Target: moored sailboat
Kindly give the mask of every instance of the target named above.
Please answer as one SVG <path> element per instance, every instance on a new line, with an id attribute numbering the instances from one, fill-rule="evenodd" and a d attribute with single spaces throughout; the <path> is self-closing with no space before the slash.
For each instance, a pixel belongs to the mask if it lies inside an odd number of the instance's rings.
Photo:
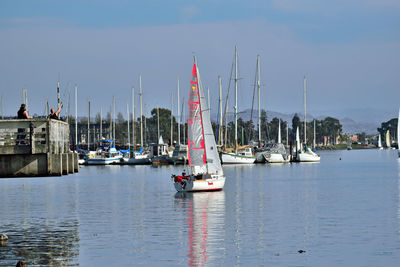
<path id="1" fill-rule="evenodd" d="M 222 190 L 225 183 L 225 178 L 219 157 L 213 131 L 211 126 L 210 115 L 210 111 L 207 107 L 206 101 L 196 61 L 195 59 L 193 67 L 189 93 L 188 134 L 187 140 L 188 144 L 188 157 L 191 173 L 187 175 L 184 171 L 181 175 L 171 175 L 175 187 L 178 192 L 209 191 Z"/>
<path id="2" fill-rule="evenodd" d="M 307 133 L 306 135 L 307 124 L 306 119 L 307 121 L 306 112 L 306 77 L 304 77 L 304 148 L 300 146 L 300 150 L 297 151 L 296 159 L 300 162 L 319 162 L 320 160 L 320 156 L 311 150 L 307 145 Z M 298 142 L 298 147 L 300 144 L 300 142 Z M 298 133 L 299 132 L 295 133 L 298 134 Z M 296 138 L 297 140 L 297 135 Z"/>

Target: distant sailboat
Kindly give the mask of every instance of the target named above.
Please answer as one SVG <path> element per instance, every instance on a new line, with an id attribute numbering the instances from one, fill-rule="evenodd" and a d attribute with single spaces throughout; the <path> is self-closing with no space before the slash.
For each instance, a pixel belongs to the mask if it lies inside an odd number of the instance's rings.
<path id="1" fill-rule="evenodd" d="M 306 118 L 307 120 L 306 113 L 306 77 L 304 77 L 304 150 L 302 149 L 298 150 L 297 155 L 297 161 L 302 162 L 319 162 L 320 160 L 320 156 L 313 152 L 307 145 L 307 138 L 306 131 L 307 125 Z"/>
<path id="2" fill-rule="evenodd" d="M 256 158 L 253 154 L 251 147 L 246 145 L 244 146 L 238 147 L 237 119 L 238 110 L 237 99 L 237 83 L 238 79 L 237 66 L 237 48 L 235 45 L 235 80 L 234 78 L 235 84 L 235 105 L 234 109 L 235 117 L 235 148 L 233 152 L 223 151 L 221 153 L 221 160 L 223 164 L 251 164 L 255 162 Z"/>
<path id="3" fill-rule="evenodd" d="M 209 191 L 222 190 L 225 183 L 225 178 L 219 157 L 214 135 L 211 124 L 210 117 L 210 110 L 208 109 L 203 89 L 197 64 L 195 59 L 193 66 L 189 95 L 188 134 L 187 140 L 188 144 L 188 156 L 191 173 L 187 175 L 184 171 L 181 175 L 172 175 L 172 177 L 175 188 L 178 192 Z"/>

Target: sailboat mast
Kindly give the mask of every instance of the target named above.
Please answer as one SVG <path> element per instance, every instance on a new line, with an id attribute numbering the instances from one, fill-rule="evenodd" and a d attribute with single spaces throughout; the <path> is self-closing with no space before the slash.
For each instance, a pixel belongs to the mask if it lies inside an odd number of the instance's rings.
<path id="1" fill-rule="evenodd" d="M 235 155 L 237 152 L 237 141 L 238 137 L 237 126 L 237 83 L 238 79 L 237 68 L 237 46 L 235 46 L 235 80 L 234 78 L 235 86 L 235 105 L 234 109 L 235 121 L 235 145 L 234 143 L 235 149 Z"/>
<path id="2" fill-rule="evenodd" d="M 281 143 L 281 121 L 279 118 L 278 129 L 278 143 Z"/>
<path id="3" fill-rule="evenodd" d="M 307 142 L 306 129 L 307 128 L 306 115 L 306 78 L 304 75 L 304 143 L 306 146 Z"/>
<path id="4" fill-rule="evenodd" d="M 126 106 L 127 110 L 127 127 L 128 135 L 127 133 L 128 137 L 128 149 L 130 149 L 130 117 L 129 106 L 127 102 Z"/>
<path id="5" fill-rule="evenodd" d="M 159 117 L 159 107 L 157 107 L 157 131 L 158 141 L 160 138 L 160 132 Z"/>
<path id="6" fill-rule="evenodd" d="M 171 113 L 170 117 L 171 121 L 170 133 L 171 139 L 170 137 L 171 147 L 173 144 L 173 111 L 172 113 L 173 109 L 173 94 L 171 91 L 171 111 L 170 115 Z"/>
<path id="7" fill-rule="evenodd" d="M 179 100 L 180 96 L 179 79 L 178 77 L 177 82 L 177 117 L 178 133 L 178 145 L 180 145 L 181 136 L 180 133 L 180 105 Z"/>
<path id="8" fill-rule="evenodd" d="M 113 140 L 116 141 L 115 129 L 116 127 L 116 116 L 115 112 L 116 114 L 115 105 L 115 96 L 113 96 Z"/>
<path id="9" fill-rule="evenodd" d="M 102 126 L 102 107 L 100 107 L 100 132 L 99 139 L 102 140 L 103 138 L 103 134 L 102 136 L 103 131 Z"/>
<path id="10" fill-rule="evenodd" d="M 57 88 L 57 109 L 60 105 L 60 73 L 58 73 Z M 28 104 L 26 103 L 27 108 L 28 108 Z"/>
<path id="11" fill-rule="evenodd" d="M 316 144 L 316 122 L 314 118 L 314 125 L 313 129 L 314 127 L 313 131 L 314 129 L 314 133 L 313 136 L 314 134 L 313 143 L 313 147 L 315 150 Z"/>
<path id="12" fill-rule="evenodd" d="M 139 89 L 140 105 L 140 123 L 141 139 L 141 146 L 143 149 L 143 114 L 142 97 L 142 90 L 141 79 L 141 75 L 139 75 Z"/>
<path id="13" fill-rule="evenodd" d="M 259 61 L 260 57 L 258 54 L 257 59 L 257 78 L 258 96 L 258 134 L 259 144 L 261 144 L 261 110 L 260 101 L 261 97 L 260 92 L 260 63 Z"/>
<path id="14" fill-rule="evenodd" d="M 288 122 L 286 122 L 286 145 L 289 145 L 289 133 L 288 126 Z"/>
<path id="15" fill-rule="evenodd" d="M 135 90 L 134 92 L 134 87 L 131 88 L 132 100 L 132 144 L 133 150 L 135 150 L 135 146 L 136 142 L 135 137 L 135 107 L 134 96 Z"/>
<path id="16" fill-rule="evenodd" d="M 90 152 L 90 99 L 88 99 L 88 128 L 87 141 L 88 149 Z"/>
<path id="17" fill-rule="evenodd" d="M 1 98 L 1 115 L 3 121 L 4 119 L 4 96 L 2 93 Z"/>
<path id="18" fill-rule="evenodd" d="M 224 144 L 223 143 L 223 131 L 222 114 L 222 83 L 221 76 L 218 76 L 219 84 L 219 127 L 218 140 L 220 145 Z"/>
<path id="19" fill-rule="evenodd" d="M 77 123 L 77 85 L 75 85 L 75 151 L 78 144 L 78 140 Z M 48 114 L 47 112 L 46 116 Z"/>

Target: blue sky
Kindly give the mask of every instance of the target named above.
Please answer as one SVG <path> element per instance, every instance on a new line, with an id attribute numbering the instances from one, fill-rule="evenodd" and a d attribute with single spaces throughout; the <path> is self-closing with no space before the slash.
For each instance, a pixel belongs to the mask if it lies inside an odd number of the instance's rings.
<path id="1" fill-rule="evenodd" d="M 210 88 L 213 108 L 217 108 L 217 77 L 221 74 L 225 94 L 233 57 L 234 45 L 238 44 L 240 77 L 239 88 L 239 110 L 250 107 L 257 54 L 261 55 L 262 97 L 263 108 L 285 113 L 300 111 L 302 107 L 302 79 L 305 74 L 308 79 L 308 109 L 317 115 L 338 110 L 371 108 L 395 113 L 399 106 L 400 88 L 400 1 L 390 0 L 319 1 L 315 0 L 227 1 L 175 1 L 14 1 L 2 0 L 0 4 L 0 74 L 0 92 L 6 103 L 5 114 L 14 114 L 20 104 L 23 86 L 28 89 L 29 109 L 31 113 L 43 114 L 46 98 L 53 107 L 56 102 L 56 82 L 60 74 L 63 101 L 65 106 L 71 91 L 71 107 L 73 111 L 73 86 L 77 83 L 79 90 L 79 114 L 86 114 L 86 101 L 90 97 L 95 114 L 102 107 L 105 111 L 109 110 L 112 96 L 116 96 L 119 111 L 126 113 L 126 104 L 130 99 L 130 87 L 138 88 L 138 74 L 142 74 L 144 97 L 147 110 L 157 105 L 169 108 L 171 93 L 176 94 L 176 77 L 181 79 L 181 96 L 186 96 L 193 55 L 197 55 L 204 84 Z"/>

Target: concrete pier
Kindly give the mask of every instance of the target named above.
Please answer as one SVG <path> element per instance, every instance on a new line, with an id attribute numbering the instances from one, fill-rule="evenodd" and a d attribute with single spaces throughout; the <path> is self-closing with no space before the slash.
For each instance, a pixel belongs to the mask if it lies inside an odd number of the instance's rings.
<path id="1" fill-rule="evenodd" d="M 0 120 L 0 177 L 42 176 L 58 176 L 78 172 L 78 154 L 69 151 L 69 127 L 68 123 L 58 120 L 44 119 L 25 119 L 21 120 Z"/>

